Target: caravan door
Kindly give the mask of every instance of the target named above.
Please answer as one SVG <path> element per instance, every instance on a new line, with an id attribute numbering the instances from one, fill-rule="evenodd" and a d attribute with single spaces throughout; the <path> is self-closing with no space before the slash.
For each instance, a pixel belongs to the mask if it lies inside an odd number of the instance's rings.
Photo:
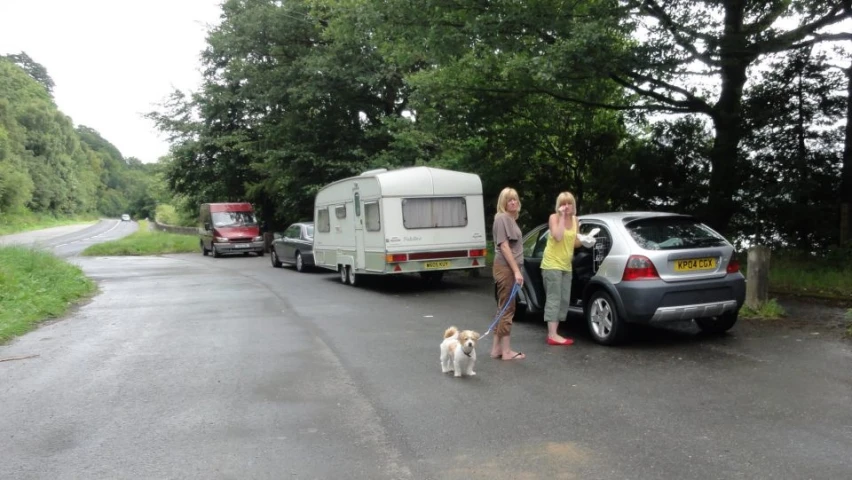
<path id="1" fill-rule="evenodd" d="M 365 266 L 364 233 L 364 225 L 362 208 L 359 190 L 358 190 L 357 183 L 353 193 L 355 220 L 355 264 L 352 268 L 364 270 Z"/>

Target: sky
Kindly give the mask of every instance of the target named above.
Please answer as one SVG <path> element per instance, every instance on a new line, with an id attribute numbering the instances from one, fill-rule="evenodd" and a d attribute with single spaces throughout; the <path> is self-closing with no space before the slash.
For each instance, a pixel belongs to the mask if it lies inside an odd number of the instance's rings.
<path id="1" fill-rule="evenodd" d="M 119 0 L 0 0 L 0 55 L 24 52 L 44 67 L 54 82 L 54 98 L 60 111 L 71 118 L 75 126 L 86 124 L 119 149 L 124 157 L 135 157 L 147 163 L 155 162 L 168 153 L 168 142 L 143 115 L 156 109 L 173 90 L 196 90 L 200 84 L 200 54 L 206 45 L 206 31 L 218 22 L 221 0 L 152 0 L 128 2 Z"/>

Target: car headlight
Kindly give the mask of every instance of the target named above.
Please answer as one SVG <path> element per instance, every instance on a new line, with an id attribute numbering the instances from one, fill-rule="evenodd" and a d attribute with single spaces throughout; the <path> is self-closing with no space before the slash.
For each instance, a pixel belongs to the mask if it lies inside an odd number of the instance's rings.
<path id="1" fill-rule="evenodd" d="M 229 239 L 224 237 L 214 237 L 214 240 L 218 243 L 225 243 L 229 242 Z"/>
<path id="2" fill-rule="evenodd" d="M 255 238 L 254 236 L 253 242 L 259 242 L 263 241 L 263 237 L 261 236 L 256 236 Z"/>

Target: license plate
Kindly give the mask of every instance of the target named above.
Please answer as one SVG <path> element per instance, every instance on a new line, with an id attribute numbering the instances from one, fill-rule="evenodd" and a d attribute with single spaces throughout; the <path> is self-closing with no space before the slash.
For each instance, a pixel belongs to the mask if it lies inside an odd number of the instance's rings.
<path id="1" fill-rule="evenodd" d="M 428 269 L 433 269 L 446 268 L 450 267 L 451 263 L 450 261 L 435 261 L 431 262 L 426 262 L 425 264 L 425 268 Z"/>
<path id="2" fill-rule="evenodd" d="M 235 247 L 238 248 L 248 248 L 251 246 L 248 244 L 235 244 Z"/>
<path id="3" fill-rule="evenodd" d="M 689 259 L 675 260 L 674 270 L 680 272 L 715 269 L 716 267 L 716 258 L 698 258 L 696 259 Z"/>

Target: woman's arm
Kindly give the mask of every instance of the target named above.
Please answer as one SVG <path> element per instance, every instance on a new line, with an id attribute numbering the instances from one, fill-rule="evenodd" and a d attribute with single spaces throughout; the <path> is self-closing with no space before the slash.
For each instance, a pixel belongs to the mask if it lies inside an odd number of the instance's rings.
<path id="1" fill-rule="evenodd" d="M 509 242 L 508 240 L 501 243 L 499 247 L 504 258 L 509 266 L 512 270 L 514 274 L 515 278 L 515 283 L 518 283 L 519 285 L 523 285 L 523 276 L 512 254 L 511 247 L 509 246 Z"/>
<path id="2" fill-rule="evenodd" d="M 564 214 L 557 214 L 555 213 L 550 215 L 549 222 L 550 235 L 556 242 L 561 242 L 564 236 L 565 229 L 566 219 Z"/>

